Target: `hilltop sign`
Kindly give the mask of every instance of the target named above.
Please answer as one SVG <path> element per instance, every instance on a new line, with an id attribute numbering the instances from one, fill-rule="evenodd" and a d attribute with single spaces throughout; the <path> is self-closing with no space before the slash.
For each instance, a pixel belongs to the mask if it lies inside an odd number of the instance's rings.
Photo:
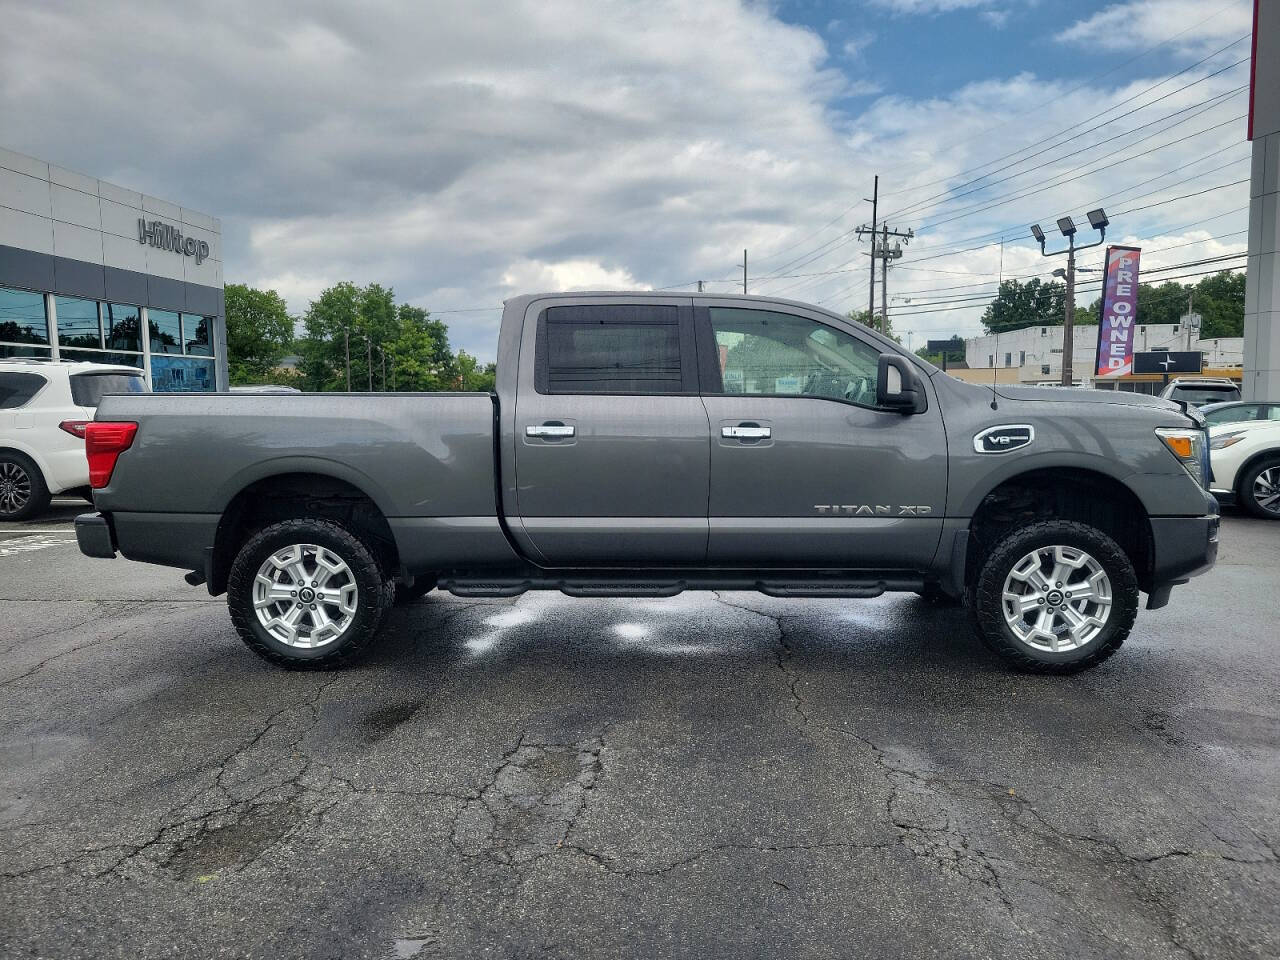
<path id="1" fill-rule="evenodd" d="M 138 222 L 138 233 L 139 243 L 193 257 L 198 266 L 209 255 L 210 249 L 208 242 L 189 236 L 184 236 L 179 228 L 161 221 L 148 221 L 139 217 Z"/>

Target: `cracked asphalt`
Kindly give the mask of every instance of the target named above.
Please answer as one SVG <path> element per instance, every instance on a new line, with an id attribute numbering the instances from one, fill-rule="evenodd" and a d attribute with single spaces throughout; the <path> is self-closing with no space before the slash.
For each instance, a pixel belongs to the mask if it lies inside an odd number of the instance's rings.
<path id="1" fill-rule="evenodd" d="M 546 593 L 486 602 L 438 595 L 394 612 L 370 660 L 346 673 L 292 674 L 260 662 L 235 637 L 223 605 L 161 567 L 82 558 L 69 539 L 68 519 L 84 506 L 60 504 L 52 518 L 0 534 L 0 949 L 3 957 L 839 957 L 1275 957 L 1280 955 L 1280 701 L 1280 525 L 1227 516 L 1219 566 L 1140 618 L 1134 636 L 1110 662 L 1076 678 L 1012 675 L 976 641 L 962 612 L 895 595 L 871 601 L 771 599 L 748 593 L 690 594 L 664 601 L 576 600 Z"/>

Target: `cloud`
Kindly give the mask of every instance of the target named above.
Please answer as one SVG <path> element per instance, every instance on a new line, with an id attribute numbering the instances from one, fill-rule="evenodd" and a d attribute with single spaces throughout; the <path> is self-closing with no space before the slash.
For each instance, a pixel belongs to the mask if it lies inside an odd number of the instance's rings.
<path id="1" fill-rule="evenodd" d="M 1179 34 L 1172 42 L 1172 49 L 1207 52 L 1252 31 L 1252 13 L 1249 3 L 1240 2 L 1220 8 L 1217 3 L 1206 3 L 1202 0 L 1130 0 L 1130 2 L 1113 5 L 1073 24 L 1055 36 L 1058 42 L 1115 51 L 1126 51 L 1153 46 Z M 1243 53 L 1249 52 L 1242 44 Z"/>
<path id="2" fill-rule="evenodd" d="M 71 0 L 61 4 L 9 4 L 0 36 L 0 113 L 3 145 L 222 217 L 227 280 L 274 286 L 299 313 L 319 290 L 340 280 L 389 284 L 402 299 L 445 314 L 453 343 L 485 359 L 493 358 L 500 301 L 516 292 L 590 286 L 658 288 L 704 280 L 721 291 L 739 283 L 741 250 L 749 247 L 753 289 L 847 308 L 866 303 L 865 248 L 851 231 L 868 216 L 871 179 L 881 173 L 882 214 L 918 230 L 899 269 L 890 274 L 891 292 L 937 297 L 929 290 L 995 278 L 998 247 L 954 254 L 970 237 L 1086 209 L 1092 201 L 1232 142 L 1234 126 L 1197 140 L 1195 130 L 1231 116 L 1239 99 L 1166 136 L 1175 144 L 1123 167 L 938 225 L 957 210 L 1119 155 L 1126 141 L 1095 149 L 1100 138 L 1244 82 L 1230 72 L 1094 135 L 1077 133 L 1022 178 L 946 203 L 930 197 L 971 178 L 965 171 L 1132 97 L 1161 76 L 1115 78 L 1079 89 L 1030 75 L 999 76 L 927 99 L 885 95 L 848 104 L 851 95 L 879 92 L 835 69 L 846 27 L 829 37 L 777 20 L 765 4 L 720 0 L 554 0 L 350 4 L 342 0 L 273 4 L 235 0 L 200 8 L 147 0 L 121 7 Z M 1116 229 L 1141 235 L 1232 209 L 1229 190 L 1118 219 Z M 972 330 L 980 307 L 910 318 L 916 333 Z M 1005 272 L 1042 270 L 1047 263 L 1025 239 L 1006 245 Z M 907 1 L 906 13 L 998 6 L 960 0 Z M 1187 190 L 1233 179 L 1229 170 L 1192 180 Z"/>
<path id="3" fill-rule="evenodd" d="M 869 0 L 869 5 L 891 11 L 899 15 L 928 15 L 981 8 L 994 5 L 1000 0 Z"/>

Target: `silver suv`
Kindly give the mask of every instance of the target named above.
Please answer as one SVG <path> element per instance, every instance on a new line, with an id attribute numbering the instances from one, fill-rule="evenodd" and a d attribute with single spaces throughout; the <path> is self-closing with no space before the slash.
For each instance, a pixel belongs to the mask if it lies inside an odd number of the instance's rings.
<path id="1" fill-rule="evenodd" d="M 1206 404 L 1241 400 L 1240 387 L 1232 380 L 1225 378 L 1175 378 L 1160 393 L 1161 398 L 1187 402 L 1192 406 L 1199 407 Z"/>
<path id="2" fill-rule="evenodd" d="M 0 360 L 0 522 L 25 520 L 46 510 L 52 495 L 67 492 L 89 497 L 89 474 L 85 448 L 85 424 L 93 418 L 100 399 L 106 394 L 133 394 L 149 392 L 143 371 L 132 367 L 90 363 L 8 358 Z"/>

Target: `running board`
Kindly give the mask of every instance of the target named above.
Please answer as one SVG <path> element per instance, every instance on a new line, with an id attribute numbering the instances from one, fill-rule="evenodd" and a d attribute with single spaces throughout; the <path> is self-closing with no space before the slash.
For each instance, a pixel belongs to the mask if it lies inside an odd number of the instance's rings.
<path id="1" fill-rule="evenodd" d="M 675 579 L 669 576 L 639 577 L 622 573 L 615 578 L 540 575 L 520 578 L 470 577 L 444 577 L 438 584 L 439 588 L 460 597 L 513 597 L 531 590 L 557 590 L 571 597 L 586 598 L 626 597 L 643 598 L 671 597 L 686 591 L 732 590 L 757 592 L 780 598 L 872 598 L 887 592 L 917 591 L 924 588 L 924 577 L 915 573 L 894 571 L 881 575 L 863 570 L 860 576 L 817 575 L 809 576 L 748 577 L 728 571 L 722 575 L 701 573 Z"/>

